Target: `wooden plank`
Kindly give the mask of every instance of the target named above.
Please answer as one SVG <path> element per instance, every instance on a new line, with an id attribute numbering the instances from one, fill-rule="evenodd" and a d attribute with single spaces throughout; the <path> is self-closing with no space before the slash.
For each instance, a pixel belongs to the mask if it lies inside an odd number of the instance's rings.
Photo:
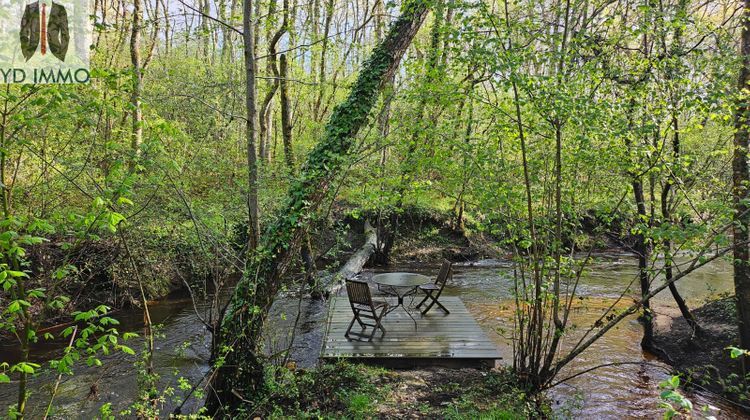
<path id="1" fill-rule="evenodd" d="M 454 344 L 456 345 L 447 346 L 440 348 L 435 348 L 427 345 L 419 346 L 410 345 L 381 347 L 377 346 L 340 346 L 331 348 L 325 347 L 323 352 L 334 354 L 344 352 L 371 353 L 391 353 L 418 352 L 422 354 L 466 353 L 471 352 L 485 352 L 496 353 L 497 351 L 495 347 L 487 345 L 464 345 Z"/>
<path id="2" fill-rule="evenodd" d="M 407 332 L 395 332 L 388 330 L 386 335 L 378 338 L 381 341 L 401 341 L 405 338 L 413 337 L 416 340 L 425 340 L 433 342 L 442 340 L 461 339 L 465 339 L 473 341 L 477 339 L 476 334 L 472 333 L 468 333 L 461 331 L 457 331 L 450 334 L 446 334 L 442 332 L 424 333 L 410 334 Z M 325 340 L 332 341 L 348 341 L 344 335 L 343 329 L 340 334 L 330 334 Z M 352 331 L 356 333 L 360 331 Z"/>
<path id="3" fill-rule="evenodd" d="M 379 331 L 371 342 L 361 338 L 356 333 L 368 334 L 372 331 L 370 327 L 364 330 L 355 325 L 353 339 L 348 339 L 343 335 L 352 319 L 352 314 L 346 296 L 334 298 L 330 305 L 329 317 L 321 351 L 321 358 L 367 358 L 384 359 L 397 358 L 442 359 L 499 359 L 500 355 L 495 343 L 490 340 L 474 319 L 458 297 L 441 297 L 440 301 L 451 313 L 446 315 L 438 308 L 434 308 L 424 317 L 417 311 L 413 311 L 414 320 L 407 315 L 403 308 L 397 308 L 382 320 L 387 333 L 383 336 Z M 391 304 L 393 299 L 387 299 Z"/>

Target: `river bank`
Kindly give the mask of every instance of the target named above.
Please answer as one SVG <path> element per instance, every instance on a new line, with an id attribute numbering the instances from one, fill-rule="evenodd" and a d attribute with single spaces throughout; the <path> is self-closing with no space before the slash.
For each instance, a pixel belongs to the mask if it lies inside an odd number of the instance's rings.
<path id="1" fill-rule="evenodd" d="M 731 359 L 728 346 L 736 346 L 739 340 L 739 335 L 736 323 L 736 305 L 732 296 L 710 301 L 692 311 L 699 326 L 699 330 L 693 330 L 678 312 L 667 310 L 660 313 L 656 319 L 655 342 L 668 356 L 670 365 L 674 367 L 686 381 L 686 386 L 710 391 L 722 396 L 744 410 L 746 414 L 750 412 L 750 390 L 741 377 L 742 368 L 739 359 Z"/>

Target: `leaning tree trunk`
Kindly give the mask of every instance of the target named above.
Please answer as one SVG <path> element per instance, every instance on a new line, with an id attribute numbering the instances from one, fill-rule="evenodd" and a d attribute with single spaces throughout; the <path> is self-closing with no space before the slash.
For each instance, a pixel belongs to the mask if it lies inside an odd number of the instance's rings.
<path id="1" fill-rule="evenodd" d="M 738 93 L 740 98 L 735 113 L 735 125 L 734 146 L 732 166 L 733 170 L 734 223 L 733 229 L 734 280 L 738 314 L 738 320 L 740 335 L 740 345 L 746 349 L 750 349 L 750 253 L 748 249 L 750 218 L 749 206 L 746 201 L 748 197 L 748 182 L 750 182 L 750 173 L 748 169 L 748 150 L 750 131 L 748 127 L 750 123 L 750 106 L 747 91 L 750 80 L 750 0 L 745 0 L 744 5 L 742 33 L 741 38 L 741 50 L 742 66 L 740 70 L 738 84 Z M 750 363 L 750 357 L 743 357 L 743 368 L 746 372 Z"/>
<path id="2" fill-rule="evenodd" d="M 401 58 L 417 32 L 426 15 L 428 0 L 413 0 L 404 4 L 402 16 L 395 21 L 384 41 L 377 46 L 361 71 L 347 99 L 335 109 L 326 127 L 323 139 L 311 152 L 298 178 L 290 187 L 284 210 L 277 212 L 280 216 L 270 225 L 263 238 L 262 245 L 235 289 L 230 308 L 223 322 L 219 344 L 214 350 L 213 359 L 217 365 L 207 405 L 210 412 L 231 415 L 248 400 L 253 400 L 262 389 L 264 381 L 264 367 L 260 350 L 262 343 L 261 337 L 263 325 L 280 285 L 282 277 L 305 234 L 308 220 L 326 196 L 334 178 L 345 165 L 353 147 L 357 133 L 367 123 L 370 112 L 377 102 L 379 92 L 397 68 Z"/>
<path id="3" fill-rule="evenodd" d="M 679 292 L 675 284 L 670 282 L 674 276 L 672 248 L 671 240 L 667 239 L 663 243 L 665 261 L 664 262 L 665 282 L 669 283 L 669 289 L 683 317 L 694 332 L 699 330 L 698 322 L 691 312 L 686 302 Z M 671 187 L 679 181 L 673 171 L 669 176 L 667 182 L 662 191 L 661 204 L 663 223 L 673 223 L 673 217 L 670 207 Z M 680 149 L 679 126 L 677 111 L 673 109 L 672 122 L 673 129 L 672 146 L 672 155 L 678 169 L 681 168 L 680 161 Z M 672 108 L 677 110 L 677 107 Z"/>

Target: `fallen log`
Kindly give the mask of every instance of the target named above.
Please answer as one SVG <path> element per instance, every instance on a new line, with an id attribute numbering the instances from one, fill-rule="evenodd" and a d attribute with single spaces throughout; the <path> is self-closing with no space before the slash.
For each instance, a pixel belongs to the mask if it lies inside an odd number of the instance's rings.
<path id="1" fill-rule="evenodd" d="M 374 253 L 377 245 L 377 232 L 368 221 L 365 221 L 364 228 L 364 233 L 366 237 L 365 243 L 358 251 L 354 253 L 339 271 L 337 275 L 344 279 L 350 279 L 352 278 L 361 272 L 364 266 Z"/>
<path id="2" fill-rule="evenodd" d="M 326 276 L 321 279 L 321 287 L 325 296 L 336 295 L 344 285 L 345 279 L 353 279 L 359 274 L 375 252 L 377 244 L 377 230 L 367 221 L 365 221 L 364 228 L 365 242 L 346 262 L 335 274 Z"/>

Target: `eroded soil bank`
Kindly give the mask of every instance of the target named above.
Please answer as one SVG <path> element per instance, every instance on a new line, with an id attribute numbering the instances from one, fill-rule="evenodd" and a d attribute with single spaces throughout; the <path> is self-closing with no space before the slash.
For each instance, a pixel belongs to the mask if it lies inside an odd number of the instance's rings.
<path id="1" fill-rule="evenodd" d="M 739 359 L 731 359 L 727 346 L 736 346 L 739 340 L 738 335 L 736 305 L 733 296 L 708 302 L 692 311 L 700 327 L 697 331 L 693 330 L 679 313 L 674 311 L 662 311 L 658 317 L 655 342 L 670 357 L 668 361 L 688 382 L 688 386 L 711 391 L 720 395 L 736 404 L 746 412 L 750 414 L 750 390 L 741 377 L 742 368 Z"/>

